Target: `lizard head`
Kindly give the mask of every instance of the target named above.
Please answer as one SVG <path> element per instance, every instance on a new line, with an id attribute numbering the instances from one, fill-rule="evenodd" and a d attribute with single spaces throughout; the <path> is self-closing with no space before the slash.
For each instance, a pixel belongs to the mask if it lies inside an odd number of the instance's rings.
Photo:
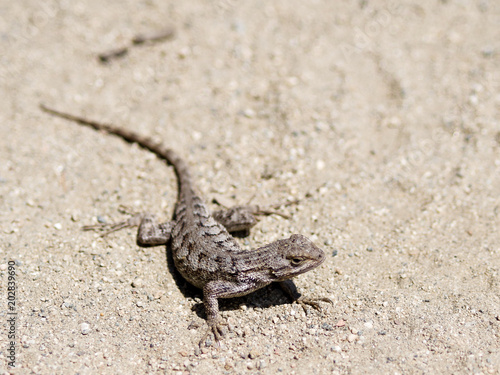
<path id="1" fill-rule="evenodd" d="M 276 279 L 273 281 L 282 281 L 286 280 L 315 268 L 321 264 L 325 259 L 325 253 L 310 240 L 304 236 L 299 234 L 295 234 L 284 240 L 279 240 L 269 245 L 275 246 L 275 252 L 276 256 L 271 267 L 271 273 Z"/>

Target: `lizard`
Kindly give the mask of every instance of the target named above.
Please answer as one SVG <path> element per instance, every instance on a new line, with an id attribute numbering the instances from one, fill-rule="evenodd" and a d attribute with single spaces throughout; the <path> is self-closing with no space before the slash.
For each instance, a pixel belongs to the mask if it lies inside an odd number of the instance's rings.
<path id="1" fill-rule="evenodd" d="M 319 304 L 314 300 L 321 300 L 331 302 L 328 298 L 308 299 L 302 297 L 291 279 L 296 276 L 318 267 L 325 259 L 325 253 L 308 238 L 300 234 L 294 234 L 286 239 L 280 239 L 253 250 L 243 250 L 230 232 L 246 230 L 256 224 L 255 216 L 260 213 L 258 206 L 237 206 L 227 210 L 211 213 L 195 188 L 186 162 L 175 152 L 161 143 L 132 131 L 59 111 L 40 104 L 40 108 L 45 112 L 118 137 L 130 143 L 134 143 L 151 152 L 174 168 L 178 183 L 178 199 L 175 207 L 173 220 L 165 223 L 158 223 L 153 215 L 146 213 L 134 216 L 124 222 L 112 225 L 109 232 L 131 226 L 138 226 L 136 241 L 137 245 L 146 247 L 170 244 L 175 266 L 184 279 L 202 291 L 208 329 L 199 342 L 200 347 L 212 335 L 217 343 L 223 338 L 225 324 L 220 316 L 218 299 L 243 296 L 272 283 L 277 282 L 291 299 L 303 305 L 307 304 L 319 309 Z M 84 227 L 84 229 L 93 229 L 106 226 L 106 224 Z"/>

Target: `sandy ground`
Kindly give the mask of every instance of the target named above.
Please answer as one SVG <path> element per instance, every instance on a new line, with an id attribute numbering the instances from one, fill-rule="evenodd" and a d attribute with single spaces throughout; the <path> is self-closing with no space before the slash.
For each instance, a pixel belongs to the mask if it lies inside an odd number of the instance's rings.
<path id="1" fill-rule="evenodd" d="M 22 0 L 0 4 L 0 90 L 0 218 L 1 372 L 16 374 L 231 373 L 338 374 L 500 374 L 500 3 L 496 1 L 251 1 L 110 1 Z M 319 312 L 306 312 L 288 301 L 278 287 L 271 286 L 246 297 L 223 301 L 222 310 L 231 327 L 221 348 L 196 348 L 204 328 L 189 329 L 190 323 L 204 324 L 200 292 L 190 287 L 170 269 L 164 248 L 137 248 L 133 228 L 102 238 L 79 229 L 85 224 L 122 220 L 119 205 L 154 212 L 163 220 L 169 220 L 177 196 L 173 170 L 137 147 L 45 114 L 38 109 L 39 102 L 98 120 L 110 122 L 162 139 L 186 158 L 201 191 L 210 203 L 215 197 L 228 205 L 252 201 L 266 206 L 300 197 L 300 204 L 282 209 L 292 217 L 266 216 L 241 244 L 249 249 L 298 232 L 311 238 L 328 253 L 323 266 L 297 278 L 296 283 L 306 295 L 333 299 Z M 127 56 L 104 65 L 95 58 L 98 53 L 124 45 L 136 34 L 170 26 L 177 30 L 173 40 L 132 48 Z M 16 272 L 15 368 L 9 368 L 7 296 L 9 260 Z"/>

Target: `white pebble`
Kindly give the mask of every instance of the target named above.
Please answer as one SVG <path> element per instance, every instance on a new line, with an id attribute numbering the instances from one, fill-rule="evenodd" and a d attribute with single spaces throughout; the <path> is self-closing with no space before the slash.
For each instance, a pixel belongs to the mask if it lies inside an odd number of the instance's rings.
<path id="1" fill-rule="evenodd" d="M 91 331 L 90 325 L 87 323 L 82 323 L 81 326 L 81 333 L 84 335 L 86 335 L 90 333 Z"/>
<path id="2" fill-rule="evenodd" d="M 358 336 L 354 334 L 350 334 L 347 339 L 349 343 L 350 342 L 351 343 L 355 341 L 358 337 Z"/>

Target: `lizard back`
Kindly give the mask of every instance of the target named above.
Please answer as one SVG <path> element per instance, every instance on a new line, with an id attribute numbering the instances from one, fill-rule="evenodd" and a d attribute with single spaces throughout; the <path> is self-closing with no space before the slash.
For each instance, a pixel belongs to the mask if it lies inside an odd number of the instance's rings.
<path id="1" fill-rule="evenodd" d="M 156 142 L 151 138 L 126 129 L 107 124 L 96 122 L 54 110 L 41 104 L 42 109 L 47 112 L 78 123 L 85 126 L 114 135 L 130 143 L 134 143 L 151 152 L 173 166 L 178 180 L 178 200 L 176 205 L 174 223 L 171 235 L 171 244 L 173 257 L 176 267 L 183 277 L 192 284 L 201 288 L 210 280 L 220 279 L 221 274 L 227 275 L 236 274 L 238 270 L 236 265 L 228 254 L 242 252 L 241 247 L 225 228 L 211 216 L 208 209 L 200 196 L 196 193 L 187 164 L 177 153 L 160 142 Z M 217 271 L 224 269 L 223 273 Z"/>

